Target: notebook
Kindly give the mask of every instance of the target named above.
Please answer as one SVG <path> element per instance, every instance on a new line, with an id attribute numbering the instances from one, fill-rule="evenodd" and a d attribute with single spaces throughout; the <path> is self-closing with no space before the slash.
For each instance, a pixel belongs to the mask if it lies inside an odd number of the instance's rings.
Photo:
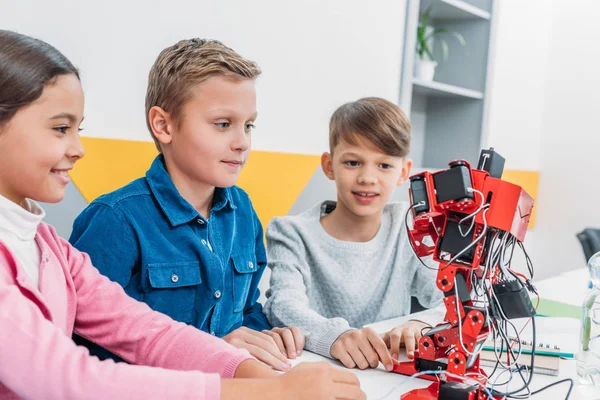
<path id="1" fill-rule="evenodd" d="M 554 357 L 573 358 L 578 348 L 580 321 L 572 318 L 558 317 L 536 317 L 536 355 Z M 521 352 L 524 354 L 531 354 L 533 336 L 530 322 L 528 325 L 528 318 L 510 320 L 512 321 L 518 331 L 522 331 L 520 335 L 520 340 L 522 345 Z M 493 353 L 494 348 L 491 334 L 482 349 Z M 517 340 L 513 332 L 509 332 L 509 339 Z"/>

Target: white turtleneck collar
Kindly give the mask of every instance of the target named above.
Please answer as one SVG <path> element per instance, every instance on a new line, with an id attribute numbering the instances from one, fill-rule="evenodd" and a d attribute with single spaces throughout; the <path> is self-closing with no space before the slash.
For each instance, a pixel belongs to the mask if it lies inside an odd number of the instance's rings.
<path id="1" fill-rule="evenodd" d="M 29 241 L 34 239 L 36 234 L 39 223 L 41 222 L 45 215 L 44 211 L 36 202 L 26 198 L 21 206 L 0 195 L 0 232 L 4 235 L 9 234 L 23 241 Z"/>

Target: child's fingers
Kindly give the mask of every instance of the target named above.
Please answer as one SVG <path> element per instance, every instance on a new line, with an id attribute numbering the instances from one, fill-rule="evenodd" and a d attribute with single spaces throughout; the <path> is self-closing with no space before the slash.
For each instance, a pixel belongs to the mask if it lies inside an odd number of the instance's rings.
<path id="1" fill-rule="evenodd" d="M 362 370 L 366 369 L 369 367 L 369 363 L 365 357 L 365 356 L 361 350 L 356 343 L 353 343 L 353 345 L 348 346 L 347 350 L 357 367 Z"/>
<path id="2" fill-rule="evenodd" d="M 267 351 L 271 354 L 276 357 L 281 361 L 287 364 L 288 362 L 287 358 L 279 349 L 277 345 L 272 337 L 268 335 L 254 330 L 249 329 L 244 331 L 245 335 L 243 340 L 244 340 L 250 344 L 257 346 Z"/>
<path id="3" fill-rule="evenodd" d="M 276 331 L 278 336 L 282 339 L 285 348 L 283 354 L 287 354 L 288 358 L 295 359 L 296 357 L 296 347 L 293 335 L 290 329 L 284 328 Z"/>
<path id="4" fill-rule="evenodd" d="M 260 361 L 268 365 L 277 370 L 282 371 L 287 371 L 291 368 L 291 364 L 288 362 L 283 362 L 278 358 L 274 356 L 270 353 L 264 349 L 258 346 L 252 344 L 246 343 L 246 346 L 244 346 L 250 353 L 253 356 Z"/>
<path id="5" fill-rule="evenodd" d="M 279 349 L 279 350 L 282 354 L 286 354 L 285 346 L 283 341 L 279 334 L 275 329 L 279 329 L 275 327 L 272 331 L 264 330 L 261 332 L 263 333 L 270 336 L 275 342 Z"/>
<path id="6" fill-rule="evenodd" d="M 351 356 L 346 350 L 347 349 L 342 349 L 336 357 L 346 368 L 352 368 L 356 367 L 356 364 Z"/>
<path id="7" fill-rule="evenodd" d="M 388 332 L 388 336 L 390 341 L 390 351 L 392 359 L 398 360 L 400 352 L 400 347 L 402 340 L 402 331 L 403 331 L 401 327 L 397 327 Z"/>
<path id="8" fill-rule="evenodd" d="M 390 371 L 393 369 L 393 365 L 392 358 L 384 341 L 378 334 L 368 336 L 369 341 L 377 354 L 379 359 L 387 370 Z"/>
<path id="9" fill-rule="evenodd" d="M 416 344 L 415 336 L 413 332 L 408 331 L 404 331 L 404 341 L 407 354 L 407 355 L 410 359 L 414 358 L 414 352 Z"/>
<path id="10" fill-rule="evenodd" d="M 332 380 L 337 383 L 350 384 L 348 385 L 360 386 L 360 382 L 357 376 L 352 372 L 347 371 L 340 369 L 336 368 L 331 371 L 332 376 Z"/>
<path id="11" fill-rule="evenodd" d="M 380 337 L 383 341 L 388 349 L 390 348 L 390 341 L 389 332 L 385 332 L 387 333 L 383 333 L 379 334 Z"/>
<path id="12" fill-rule="evenodd" d="M 301 330 L 297 327 L 291 327 L 288 329 L 290 329 L 293 335 L 297 354 L 301 355 L 303 348 L 304 350 L 305 342 L 305 337 Z"/>
<path id="13" fill-rule="evenodd" d="M 375 368 L 379 365 L 379 358 L 377 353 L 376 353 L 368 339 L 366 340 L 362 340 L 357 344 L 364 357 L 368 363 L 368 367 Z"/>
<path id="14" fill-rule="evenodd" d="M 360 386 L 347 384 L 348 383 L 338 383 L 334 385 L 335 399 L 344 400 L 359 400 L 366 399 L 366 395 L 360 388 Z"/>

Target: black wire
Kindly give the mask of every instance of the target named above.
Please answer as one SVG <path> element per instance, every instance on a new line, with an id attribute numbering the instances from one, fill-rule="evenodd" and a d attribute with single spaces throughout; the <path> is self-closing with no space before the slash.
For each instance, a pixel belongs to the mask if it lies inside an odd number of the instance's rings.
<path id="1" fill-rule="evenodd" d="M 501 392 L 494 389 L 490 389 L 493 395 L 497 396 L 515 398 L 522 398 L 520 397 L 513 397 L 513 395 L 517 394 L 522 391 L 529 388 L 533 375 L 533 370 L 535 354 L 536 342 L 536 338 L 535 317 L 531 317 L 532 329 L 532 347 L 530 363 L 528 379 L 527 377 L 527 382 L 521 372 L 520 367 L 517 371 L 523 380 L 524 384 L 521 388 L 508 392 Z M 512 357 L 514 362 L 518 365 L 517 358 L 509 348 L 508 354 Z M 502 335 L 504 340 L 508 343 L 510 343 L 508 339 L 503 331 L 499 331 Z M 530 393 L 526 396 L 528 397 L 532 394 Z"/>
<path id="2" fill-rule="evenodd" d="M 522 242 L 517 242 L 523 253 L 526 259 L 527 264 L 531 279 L 535 278 L 534 277 L 534 272 L 533 263 L 530 258 Z"/>
<path id="3" fill-rule="evenodd" d="M 520 399 L 526 399 L 530 397 L 548 389 L 549 388 L 565 382 L 569 382 L 570 383 L 569 388 L 566 394 L 565 399 L 566 400 L 568 400 L 574 385 L 573 379 L 569 378 L 567 378 L 552 383 L 545 386 L 532 392 L 531 393 L 530 395 L 514 396 L 508 396 L 509 398 Z"/>
<path id="4" fill-rule="evenodd" d="M 422 328 L 421 329 L 421 336 L 422 336 L 426 335 L 423 333 L 423 330 L 428 329 L 430 330 L 434 328 L 431 326 L 426 326 Z"/>
<path id="5" fill-rule="evenodd" d="M 415 256 L 423 266 L 431 270 L 439 271 L 438 270 L 438 268 L 433 268 L 424 263 L 421 258 L 417 253 L 415 248 L 412 242 L 412 236 L 410 232 L 410 229 L 408 225 L 408 215 L 412 209 L 418 206 L 420 204 L 416 203 L 418 204 L 413 205 L 406 211 L 404 220 L 405 224 L 406 231 L 408 236 L 408 240 Z"/>
<path id="6" fill-rule="evenodd" d="M 500 364 L 500 361 L 496 354 L 495 350 L 494 352 L 497 360 L 493 370 L 491 374 L 489 374 L 490 377 L 493 376 L 497 369 Z M 497 334 L 495 330 L 492 330 L 493 335 L 493 339 L 494 347 L 496 342 L 497 336 Z M 503 346 L 504 342 L 502 342 L 501 349 L 501 355 L 503 350 L 504 347 Z M 495 323 L 495 321 L 492 321 L 492 323 Z"/>

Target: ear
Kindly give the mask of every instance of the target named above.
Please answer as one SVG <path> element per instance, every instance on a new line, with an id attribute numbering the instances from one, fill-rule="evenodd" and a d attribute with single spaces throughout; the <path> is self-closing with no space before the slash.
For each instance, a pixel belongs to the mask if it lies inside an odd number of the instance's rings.
<path id="1" fill-rule="evenodd" d="M 405 158 L 402 162 L 402 172 L 397 182 L 397 186 L 401 186 L 403 184 L 408 180 L 412 166 L 412 160 L 408 158 Z"/>
<path id="2" fill-rule="evenodd" d="M 148 116 L 148 119 L 150 127 L 154 136 L 162 146 L 171 143 L 172 139 L 172 119 L 170 115 L 164 110 L 161 107 L 155 106 L 150 109 Z"/>
<path id="3" fill-rule="evenodd" d="M 324 152 L 321 157 L 321 166 L 324 173 L 330 180 L 334 180 L 333 163 L 332 155 L 328 152 Z"/>

